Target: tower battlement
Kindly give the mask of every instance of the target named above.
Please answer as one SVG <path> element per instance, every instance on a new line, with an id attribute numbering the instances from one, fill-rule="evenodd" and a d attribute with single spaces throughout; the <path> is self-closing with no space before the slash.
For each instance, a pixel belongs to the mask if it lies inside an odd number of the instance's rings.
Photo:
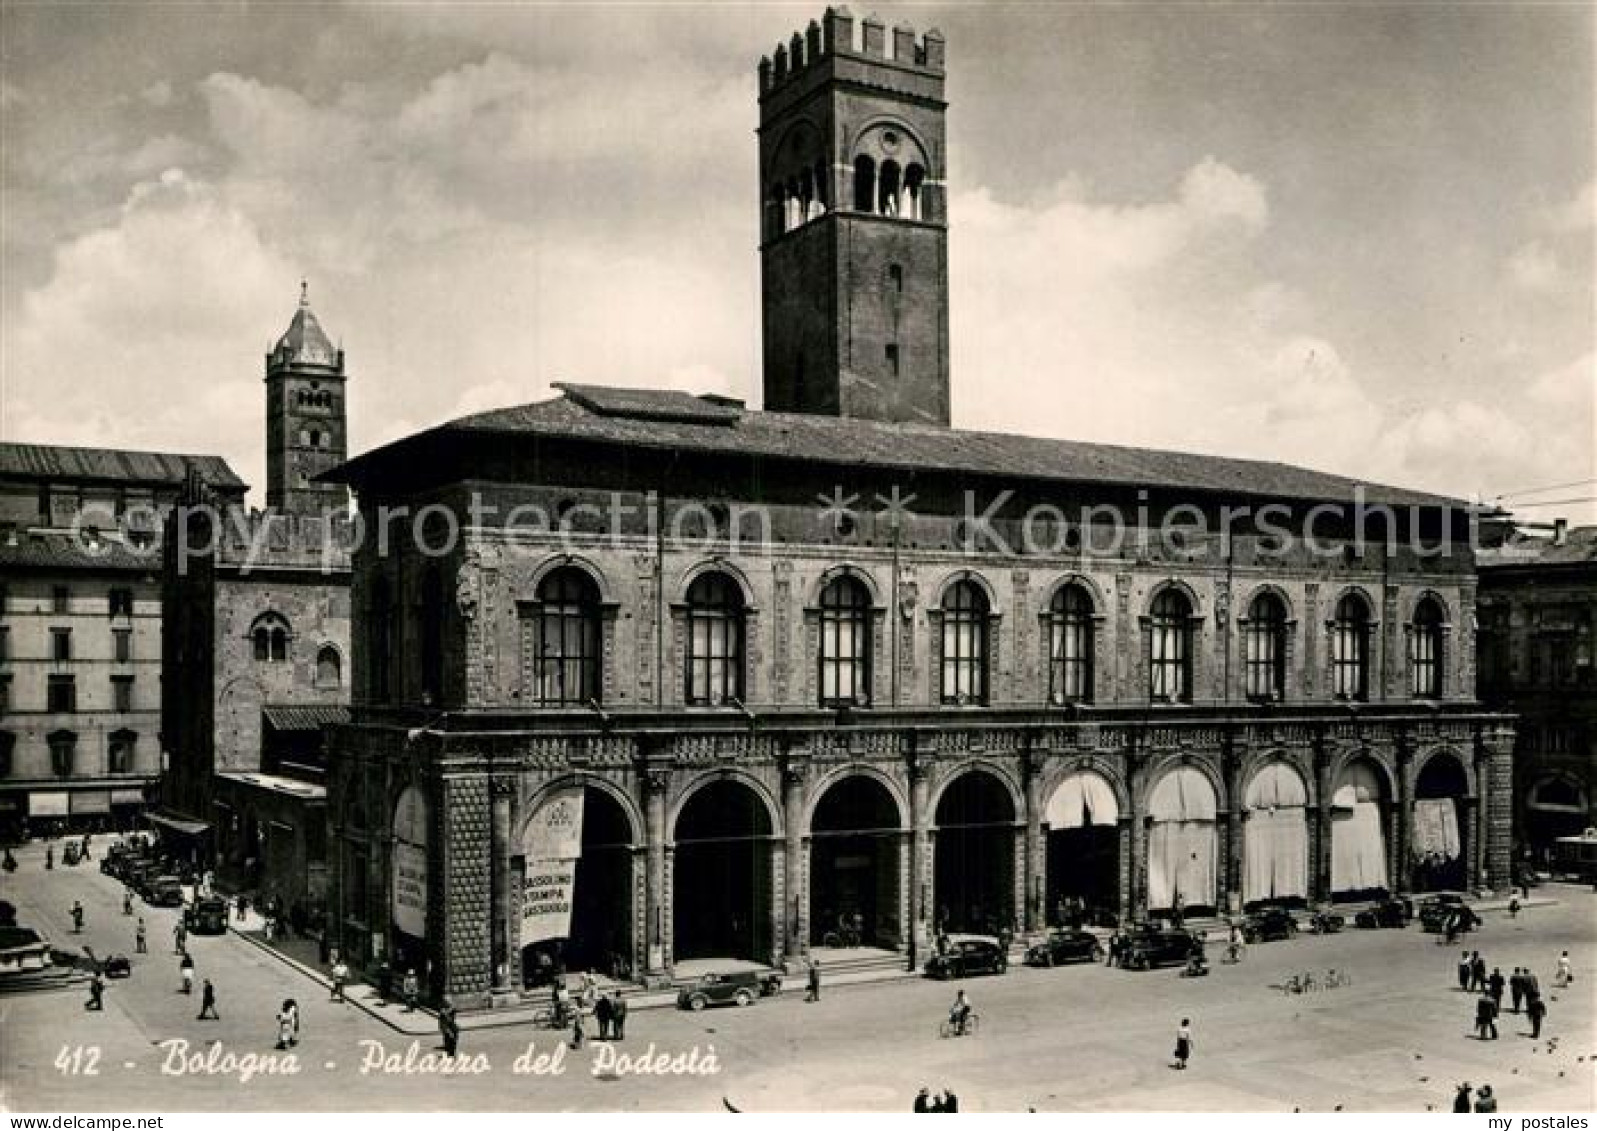
<path id="1" fill-rule="evenodd" d="M 945 68 L 945 40 L 938 30 L 930 29 L 918 37 L 914 28 L 906 23 L 894 26 L 889 40 L 887 25 L 873 14 L 860 21 L 859 35 L 856 41 L 855 18 L 847 7 L 828 7 L 820 21 L 811 20 L 803 33 L 795 32 L 785 43 L 778 43 L 771 55 L 762 57 L 758 65 L 760 95 L 764 97 L 821 64 L 826 59 L 838 57 L 885 64 L 941 78 Z"/>

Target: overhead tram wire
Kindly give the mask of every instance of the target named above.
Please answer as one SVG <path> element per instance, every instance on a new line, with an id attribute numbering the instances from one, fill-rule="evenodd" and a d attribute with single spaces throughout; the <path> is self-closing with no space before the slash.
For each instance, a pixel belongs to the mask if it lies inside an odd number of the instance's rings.
<path id="1" fill-rule="evenodd" d="M 1549 485 L 1522 489 L 1502 493 L 1492 496 L 1493 501 L 1499 501 L 1556 490 L 1561 490 L 1583 486 L 1590 483 L 1597 483 L 1597 477 L 1589 477 L 1580 480 Z"/>

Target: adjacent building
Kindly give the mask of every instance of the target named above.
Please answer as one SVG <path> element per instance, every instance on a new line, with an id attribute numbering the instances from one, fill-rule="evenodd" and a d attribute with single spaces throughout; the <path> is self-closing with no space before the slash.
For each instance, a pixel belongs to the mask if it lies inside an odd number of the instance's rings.
<path id="1" fill-rule="evenodd" d="M 82 829 L 124 825 L 142 813 L 161 772 L 161 539 L 172 505 L 190 476 L 211 482 L 219 498 L 240 502 L 246 488 L 224 461 L 214 456 L 0 443 L 0 837 L 9 839 L 48 828 Z"/>
<path id="2" fill-rule="evenodd" d="M 1521 852 L 1535 864 L 1546 866 L 1554 841 L 1597 826 L 1597 670 L 1593 634 L 1597 624 L 1597 526 L 1570 528 L 1560 521 L 1548 535 L 1513 534 L 1480 553 L 1479 690 L 1482 701 L 1520 717 L 1515 761 L 1516 837 Z"/>
<path id="3" fill-rule="evenodd" d="M 347 492 L 339 485 L 316 482 L 316 476 L 344 459 L 346 440 L 344 355 L 327 337 L 303 295 L 290 325 L 266 356 L 267 509 L 247 512 L 199 484 L 182 498 L 186 539 L 169 544 L 165 565 L 166 603 L 163 733 L 171 757 L 163 808 L 155 817 L 168 837 L 214 867 L 222 886 L 315 906 L 324 897 L 326 848 L 324 726 L 347 720 L 350 626 Z"/>
<path id="4" fill-rule="evenodd" d="M 759 64 L 766 412 L 724 397 L 567 384 L 557 399 L 460 418 L 369 452 L 323 478 L 354 488 L 366 533 L 354 555 L 353 719 L 332 731 L 327 795 L 332 915 L 347 955 L 417 968 L 431 991 L 471 1008 L 513 1002 L 557 964 L 658 982 L 695 957 L 785 963 L 847 941 L 917 959 L 939 930 L 1034 929 L 1078 902 L 1107 917 L 1362 898 L 1381 891 L 1500 886 L 1508 880 L 1513 730 L 1476 701 L 1473 628 L 1478 591 L 1466 509 L 1450 500 L 1277 464 L 950 429 L 947 319 L 943 39 L 836 9 Z"/>

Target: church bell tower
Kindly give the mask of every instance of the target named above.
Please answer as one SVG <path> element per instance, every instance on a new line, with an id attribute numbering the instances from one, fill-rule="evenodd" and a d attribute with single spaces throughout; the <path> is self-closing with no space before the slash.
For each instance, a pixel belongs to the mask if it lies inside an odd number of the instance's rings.
<path id="1" fill-rule="evenodd" d="M 834 8 L 759 63 L 764 407 L 771 410 L 948 426 L 950 419 L 944 70 L 944 39 L 933 29 L 920 37 L 907 25 L 891 31 L 872 15 L 857 26 L 848 8 Z"/>
<path id="2" fill-rule="evenodd" d="M 306 283 L 302 282 L 299 306 L 289 326 L 265 357 L 265 379 L 267 396 L 267 504 L 270 509 L 289 513 L 316 514 L 347 507 L 347 491 L 341 484 L 315 483 L 315 476 L 346 461 L 347 446 L 344 352 L 334 347 L 309 307 Z"/>

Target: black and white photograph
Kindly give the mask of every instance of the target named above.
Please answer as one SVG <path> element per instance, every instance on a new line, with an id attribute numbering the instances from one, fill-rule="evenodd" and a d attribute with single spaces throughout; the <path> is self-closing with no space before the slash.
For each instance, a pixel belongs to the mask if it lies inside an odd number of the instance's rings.
<path id="1" fill-rule="evenodd" d="M 448 1113 L 479 1124 L 506 1113 L 1067 1113 L 1092 1125 L 1134 1112 L 1189 1115 L 1488 1113 L 1490 1127 L 1589 1128 L 1597 1089 L 1597 8 L 1588 1 L 836 3 L 613 0 L 0 0 L 0 1106 L 15 1126 L 142 1131 L 231 1115 Z"/>

